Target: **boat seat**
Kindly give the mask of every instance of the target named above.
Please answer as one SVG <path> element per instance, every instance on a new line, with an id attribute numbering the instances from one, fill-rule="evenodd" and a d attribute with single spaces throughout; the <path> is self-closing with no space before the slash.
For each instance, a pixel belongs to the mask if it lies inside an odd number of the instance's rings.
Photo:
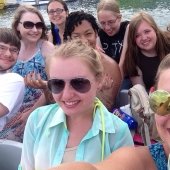
<path id="1" fill-rule="evenodd" d="M 15 141 L 14 141 L 3 139 L 5 140 L 1 139 L 3 140 L 0 140 L 0 170 L 17 170 L 18 168 L 19 163 L 21 158 L 22 145 L 23 144 Z"/>

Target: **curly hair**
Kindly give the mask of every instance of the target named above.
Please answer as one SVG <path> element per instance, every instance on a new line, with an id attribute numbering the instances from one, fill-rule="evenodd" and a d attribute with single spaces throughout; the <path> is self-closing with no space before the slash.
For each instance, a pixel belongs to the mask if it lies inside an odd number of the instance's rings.
<path id="1" fill-rule="evenodd" d="M 64 39 L 65 41 L 69 39 L 67 38 L 71 38 L 71 36 L 76 26 L 77 27 L 79 25 L 81 25 L 82 21 L 86 20 L 87 21 L 90 23 L 94 31 L 98 33 L 99 29 L 96 19 L 93 15 L 86 13 L 83 11 L 74 11 L 76 12 L 71 12 L 68 16 L 66 21 L 64 35 Z"/>

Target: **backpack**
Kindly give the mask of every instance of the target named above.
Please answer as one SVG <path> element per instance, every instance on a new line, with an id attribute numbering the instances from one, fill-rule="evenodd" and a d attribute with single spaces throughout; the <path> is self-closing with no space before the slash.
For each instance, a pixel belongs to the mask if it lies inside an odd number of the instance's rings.
<path id="1" fill-rule="evenodd" d="M 149 101 L 149 97 L 145 89 L 142 85 L 138 84 L 136 85 L 135 85 L 131 88 L 130 88 L 128 92 L 130 103 L 130 107 L 132 115 L 136 120 L 138 122 L 137 135 L 138 133 L 141 137 L 144 145 L 150 145 L 151 143 L 151 139 L 157 140 L 158 138 L 158 134 L 155 123 L 154 114 L 153 110 L 150 108 Z"/>

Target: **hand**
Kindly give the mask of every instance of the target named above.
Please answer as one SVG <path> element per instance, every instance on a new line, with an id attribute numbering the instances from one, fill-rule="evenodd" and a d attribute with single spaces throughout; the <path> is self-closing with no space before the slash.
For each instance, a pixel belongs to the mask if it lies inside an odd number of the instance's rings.
<path id="1" fill-rule="evenodd" d="M 40 74 L 39 73 L 37 74 L 34 72 L 30 72 L 32 73 L 27 74 L 24 79 L 26 85 L 32 87 L 32 88 L 41 89 L 47 89 L 47 81 L 42 80 Z"/>
<path id="2" fill-rule="evenodd" d="M 106 89 L 108 89 L 112 87 L 113 85 L 113 80 L 108 74 L 104 74 L 104 77 L 103 78 L 101 90 Z"/>

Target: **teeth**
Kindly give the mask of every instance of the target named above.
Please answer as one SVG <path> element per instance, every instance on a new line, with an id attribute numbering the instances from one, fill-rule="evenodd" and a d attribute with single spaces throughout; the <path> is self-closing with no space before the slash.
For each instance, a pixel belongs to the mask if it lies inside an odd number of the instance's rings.
<path id="1" fill-rule="evenodd" d="M 68 101 L 70 102 L 65 102 L 65 104 L 71 106 L 77 103 L 77 101 Z"/>

